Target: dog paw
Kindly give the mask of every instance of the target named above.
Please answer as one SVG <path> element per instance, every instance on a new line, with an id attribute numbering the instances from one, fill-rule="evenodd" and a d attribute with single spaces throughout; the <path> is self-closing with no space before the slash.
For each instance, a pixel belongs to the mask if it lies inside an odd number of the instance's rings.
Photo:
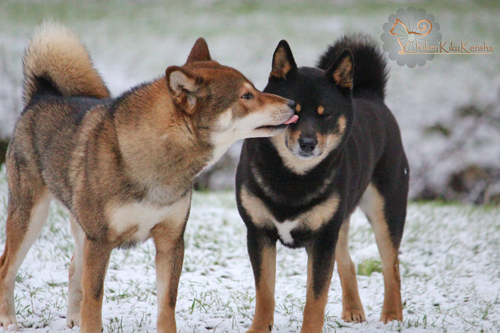
<path id="1" fill-rule="evenodd" d="M 17 331 L 18 329 L 18 324 L 16 319 L 15 316 L 1 315 L 0 316 L 0 326 L 4 328 L 4 331 Z"/>
<path id="2" fill-rule="evenodd" d="M 397 320 L 395 321 L 403 322 L 403 317 L 402 313 L 390 312 L 383 312 L 381 316 L 380 321 L 386 324 L 388 323 Z"/>
<path id="3" fill-rule="evenodd" d="M 69 328 L 73 328 L 75 326 L 80 326 L 80 315 L 79 313 L 75 313 L 69 314 L 68 312 L 67 317 L 67 325 Z"/>
<path id="4" fill-rule="evenodd" d="M 342 315 L 342 319 L 347 322 L 361 323 L 362 322 L 366 321 L 365 315 L 363 309 L 352 309 L 348 310 L 343 310 Z"/>

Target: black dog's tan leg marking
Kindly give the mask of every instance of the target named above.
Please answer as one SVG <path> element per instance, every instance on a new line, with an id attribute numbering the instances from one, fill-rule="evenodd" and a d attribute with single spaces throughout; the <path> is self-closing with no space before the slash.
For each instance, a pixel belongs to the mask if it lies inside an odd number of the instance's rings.
<path id="1" fill-rule="evenodd" d="M 96 241 L 85 238 L 83 256 L 83 271 L 82 276 L 83 298 L 80 311 L 81 321 L 80 332 L 91 333 L 100 333 L 102 329 L 102 306 L 104 287 L 104 281 L 110 256 L 113 246 L 107 242 L 103 240 Z"/>
<path id="2" fill-rule="evenodd" d="M 274 322 L 275 300 L 276 260 L 276 243 L 271 241 L 262 242 L 262 239 L 255 239 L 249 242 L 248 246 L 254 272 L 256 289 L 256 305 L 255 314 L 250 328 L 246 333 L 267 332 L 271 332 Z"/>
<path id="3" fill-rule="evenodd" d="M 256 292 L 256 303 L 255 314 L 250 328 L 246 333 L 264 332 L 268 332 L 272 331 L 274 320 L 275 301 L 274 297 L 275 291 L 276 265 L 276 243 L 277 239 L 272 239 L 265 231 L 267 226 L 272 225 L 271 219 L 272 215 L 262 201 L 247 190 L 245 186 L 242 186 L 239 196 L 244 209 L 239 211 L 247 226 L 247 247 L 253 270 L 255 280 Z"/>
<path id="4" fill-rule="evenodd" d="M 75 241 L 75 247 L 73 257 L 69 269 L 68 305 L 67 314 L 67 324 L 71 329 L 71 327 L 80 325 L 80 308 L 83 297 L 82 290 L 82 279 L 83 257 L 85 235 L 84 232 L 74 217 L 71 217 L 71 232 Z"/>
<path id="5" fill-rule="evenodd" d="M 381 256 L 385 290 L 383 307 L 380 321 L 387 323 L 394 320 L 403 321 L 400 275 L 399 271 L 398 248 L 400 247 L 395 245 L 390 233 L 385 212 L 385 200 L 373 184 L 370 184 L 363 196 L 360 206 L 363 211 L 369 220 L 374 230 L 377 245 Z M 387 205 L 392 204 L 387 201 Z"/>
<path id="6" fill-rule="evenodd" d="M 17 329 L 17 321 L 15 315 L 14 295 L 15 279 L 18 271 L 26 255 L 38 236 L 47 219 L 51 198 L 42 181 L 31 172 L 26 165 L 20 165 L 11 153 L 7 156 L 9 191 L 8 214 L 6 224 L 6 240 L 4 252 L 0 259 L 0 325 L 6 329 L 10 326 Z"/>
<path id="7" fill-rule="evenodd" d="M 152 232 L 156 248 L 155 264 L 156 270 L 156 280 L 158 300 L 158 308 L 157 331 L 163 333 L 176 333 L 175 313 L 178 285 L 182 269 L 184 254 L 184 248 L 183 229 L 179 230 L 173 230 L 166 224 L 156 225 Z"/>
<path id="8" fill-rule="evenodd" d="M 325 308 L 328 300 L 328 294 L 334 266 L 334 258 L 335 240 L 320 239 L 315 240 L 313 244 L 306 247 L 308 255 L 308 271 L 307 280 L 306 303 L 304 311 L 303 326 L 302 324 L 301 333 L 320 333 L 323 329 Z"/>
<path id="9" fill-rule="evenodd" d="M 361 301 L 359 295 L 355 267 L 349 254 L 348 243 L 350 221 L 348 217 L 342 225 L 339 234 L 339 238 L 336 246 L 335 255 L 338 271 L 340 277 L 342 289 L 342 302 L 343 306 L 342 315 L 342 319 L 348 322 L 362 322 L 366 320 Z"/>

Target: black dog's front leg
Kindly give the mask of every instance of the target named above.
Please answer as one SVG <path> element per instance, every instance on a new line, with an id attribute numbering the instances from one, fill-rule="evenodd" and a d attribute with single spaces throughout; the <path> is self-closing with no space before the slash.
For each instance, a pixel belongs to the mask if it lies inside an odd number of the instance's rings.
<path id="1" fill-rule="evenodd" d="M 306 247 L 308 258 L 307 289 L 306 296 L 306 303 L 304 311 L 303 325 L 301 331 L 303 333 L 321 333 L 323 329 L 325 308 L 328 300 L 328 294 L 334 266 L 335 258 L 335 248 L 338 237 L 338 231 L 337 229 L 333 236 L 329 233 L 323 233 Z"/>
<path id="2" fill-rule="evenodd" d="M 263 332 L 271 332 L 274 321 L 275 300 L 274 298 L 275 290 L 276 268 L 276 239 L 272 239 L 266 235 L 265 230 L 249 227 L 247 235 L 247 242 L 248 250 L 254 274 L 256 290 L 256 305 L 255 314 L 250 328 L 246 333 Z"/>

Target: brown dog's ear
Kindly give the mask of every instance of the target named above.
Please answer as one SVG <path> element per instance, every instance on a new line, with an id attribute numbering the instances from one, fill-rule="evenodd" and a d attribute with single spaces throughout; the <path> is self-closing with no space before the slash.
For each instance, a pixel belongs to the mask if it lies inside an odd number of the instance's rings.
<path id="1" fill-rule="evenodd" d="M 289 45 L 285 40 L 281 40 L 278 45 L 275 51 L 273 56 L 272 69 L 270 76 L 270 78 L 286 79 L 287 74 L 293 71 L 297 70 L 297 66 L 293 57 L 293 55 Z"/>
<path id="2" fill-rule="evenodd" d="M 195 108 L 198 96 L 204 82 L 203 78 L 184 69 L 184 68 L 176 66 L 169 66 L 166 71 L 166 75 L 167 85 L 171 93 L 172 98 L 175 104 L 177 105 L 187 113 L 192 115 L 195 111 Z"/>
<path id="3" fill-rule="evenodd" d="M 326 72 L 328 77 L 333 80 L 338 87 L 342 89 L 347 89 L 352 90 L 353 86 L 353 58 L 352 53 L 349 49 L 345 49 L 342 53 L 334 62 Z"/>
<path id="4" fill-rule="evenodd" d="M 210 54 L 207 43 L 206 43 L 205 39 L 200 37 L 195 43 L 191 50 L 191 51 L 187 59 L 186 64 L 193 62 L 206 61 L 210 61 L 212 60 Z"/>

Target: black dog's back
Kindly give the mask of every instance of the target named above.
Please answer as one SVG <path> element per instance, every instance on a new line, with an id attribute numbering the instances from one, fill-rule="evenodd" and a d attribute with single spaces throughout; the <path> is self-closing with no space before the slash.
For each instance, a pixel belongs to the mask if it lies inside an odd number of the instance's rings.
<path id="1" fill-rule="evenodd" d="M 353 81 L 353 97 L 356 123 L 349 141 L 347 151 L 359 150 L 360 145 L 365 147 L 370 146 L 374 143 L 378 146 L 371 152 L 378 155 L 371 158 L 375 162 L 371 178 L 371 181 L 384 198 L 392 202 L 397 201 L 402 203 L 395 205 L 388 205 L 385 209 L 391 211 L 386 213 L 390 216 L 398 216 L 397 223 L 388 218 L 388 222 L 392 240 L 399 246 L 403 231 L 403 223 L 406 213 L 406 201 L 408 193 L 409 168 L 403 147 L 399 127 L 395 118 L 384 102 L 388 74 L 387 65 L 384 55 L 371 37 L 361 34 L 355 34 L 342 37 L 327 50 L 319 59 L 317 66 L 324 70 L 330 67 L 334 60 L 346 49 L 350 49 L 353 55 L 354 66 Z"/>
<path id="2" fill-rule="evenodd" d="M 373 164 L 373 169 L 369 172 L 372 184 L 384 195 L 404 198 L 404 209 L 405 211 L 408 188 L 409 169 L 402 143 L 399 127 L 395 118 L 384 102 L 388 73 L 387 64 L 384 56 L 374 40 L 365 34 L 353 34 L 342 37 L 326 50 L 317 63 L 318 68 L 327 70 L 346 48 L 352 51 L 354 65 L 352 94 L 354 109 L 355 125 L 347 143 L 346 152 L 358 151 L 371 155 L 369 159 Z M 399 245 L 403 230 L 403 225 L 389 226 L 393 240 Z M 400 211 L 398 220 L 404 220 L 405 216 Z M 392 194 L 390 189 L 397 188 L 396 193 Z M 385 209 L 394 209 L 393 205 Z M 355 201 L 354 205 L 360 203 Z"/>

